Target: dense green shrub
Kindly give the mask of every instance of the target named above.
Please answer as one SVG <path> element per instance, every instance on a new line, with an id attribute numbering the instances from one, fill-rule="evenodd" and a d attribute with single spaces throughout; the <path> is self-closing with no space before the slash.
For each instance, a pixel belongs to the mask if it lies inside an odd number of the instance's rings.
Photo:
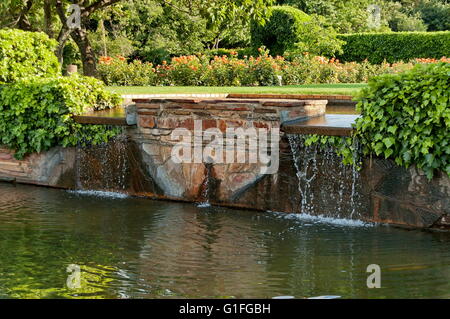
<path id="1" fill-rule="evenodd" d="M 413 68 L 414 63 L 399 63 L 392 65 L 385 63 L 377 65 L 371 64 L 366 61 L 360 63 L 352 62 L 342 63 L 333 58 L 329 59 L 324 57 L 304 55 L 305 56 L 299 56 L 284 64 L 283 69 L 283 83 L 289 85 L 327 83 L 360 83 L 367 82 L 371 77 L 387 73 L 396 73 Z"/>
<path id="2" fill-rule="evenodd" d="M 389 20 L 389 26 L 392 31 L 401 32 L 418 31 L 423 32 L 427 31 L 427 27 L 419 15 L 409 15 L 399 11 L 396 11 L 391 14 L 391 18 Z"/>
<path id="3" fill-rule="evenodd" d="M 147 62 L 142 63 L 141 61 L 135 60 L 130 63 L 127 62 L 125 58 L 120 56 L 116 58 L 106 57 L 101 57 L 98 66 L 98 71 L 100 78 L 104 81 L 106 85 L 136 86 L 156 85 L 156 74 L 152 64 Z"/>
<path id="4" fill-rule="evenodd" d="M 103 82 L 93 78 L 74 75 L 69 77 L 41 78 L 31 78 L 0 86 L 0 144 L 16 151 L 15 155 L 19 160 L 29 153 L 45 151 L 54 146 L 60 145 L 65 147 L 88 143 L 96 144 L 107 141 L 111 137 L 116 134 L 117 129 L 109 129 L 104 126 L 81 125 L 74 122 L 73 115 L 79 115 L 90 109 L 98 110 L 120 105 L 120 97 L 105 90 Z"/>
<path id="5" fill-rule="evenodd" d="M 416 10 L 427 26 L 429 31 L 439 31 L 450 30 L 450 1 L 434 0 L 420 0 L 416 9 Z"/>
<path id="6" fill-rule="evenodd" d="M 366 60 L 374 64 L 378 64 L 384 61 L 391 63 L 403 60 L 406 61 L 416 58 L 440 58 L 443 56 L 450 56 L 450 32 L 409 32 L 375 33 L 365 33 L 342 35 L 337 36 L 346 42 L 343 48 L 343 54 L 337 56 L 341 61 L 354 61 L 358 62 Z"/>
<path id="7" fill-rule="evenodd" d="M 450 177 L 450 63 L 439 63 L 435 64 L 418 64 L 411 70 L 395 75 L 384 75 L 370 79 L 368 87 L 361 91 L 357 108 L 361 111 L 361 117 L 356 122 L 356 136 L 361 142 L 364 154 L 373 154 L 393 159 L 398 165 L 406 167 L 415 164 L 425 172 L 430 179 L 436 170 L 445 171 Z"/>
<path id="8" fill-rule="evenodd" d="M 261 55 L 256 58 L 250 57 L 247 62 L 247 69 L 242 79 L 242 84 L 246 86 L 269 86 L 280 85 L 280 81 L 279 76 L 283 75 L 282 74 L 282 67 L 284 63 L 284 59 L 278 55 L 275 59 L 267 54 L 269 53 L 262 48 L 259 49 Z"/>
<path id="9" fill-rule="evenodd" d="M 0 30 L 0 83 L 8 83 L 32 76 L 36 77 L 47 76 L 57 76 L 60 72 L 60 67 L 57 58 L 54 53 L 57 44 L 55 40 L 49 39 L 45 33 L 39 32 L 28 32 L 12 29 Z"/>
<path id="10" fill-rule="evenodd" d="M 300 42 L 302 32 L 304 32 L 305 24 L 311 21 L 311 17 L 302 11 L 290 6 L 275 6 L 270 9 L 270 19 L 263 25 L 253 22 L 251 26 L 251 43 L 254 48 L 258 48 L 262 46 L 266 46 L 272 55 L 283 55 L 286 50 L 293 48 L 296 43 Z"/>
<path id="11" fill-rule="evenodd" d="M 324 18 L 319 16 L 314 15 L 310 16 L 298 9 L 288 6 L 276 6 L 271 8 L 269 20 L 263 25 L 253 22 L 251 26 L 251 33 L 252 43 L 253 50 L 262 46 L 267 47 L 272 55 L 282 55 L 286 52 L 296 52 L 300 54 L 307 52 L 318 55 L 334 56 L 336 52 L 341 53 L 341 49 L 344 41 L 337 39 L 337 35 L 333 28 L 326 26 L 327 24 Z"/>
<path id="12" fill-rule="evenodd" d="M 204 73 L 207 62 L 204 58 L 192 55 L 186 56 L 176 57 L 172 58 L 171 65 L 167 70 L 167 74 L 168 78 L 173 85 L 180 86 L 192 86 L 201 85 L 201 78 Z"/>
<path id="13" fill-rule="evenodd" d="M 201 81 L 203 85 L 210 86 L 240 86 L 245 79 L 247 75 L 247 65 L 245 62 L 246 60 L 237 59 L 236 57 L 237 53 L 233 52 L 232 51 L 229 57 L 225 55 L 221 56 L 215 56 L 213 59 L 205 69 L 203 73 Z"/>

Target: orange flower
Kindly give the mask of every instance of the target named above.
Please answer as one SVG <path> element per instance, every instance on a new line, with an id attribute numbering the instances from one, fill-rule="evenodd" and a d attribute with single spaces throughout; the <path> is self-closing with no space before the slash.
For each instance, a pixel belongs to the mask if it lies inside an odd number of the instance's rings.
<path id="1" fill-rule="evenodd" d="M 107 56 L 101 56 L 99 59 L 99 63 L 102 64 L 104 64 L 109 65 L 113 59 L 111 57 Z"/>

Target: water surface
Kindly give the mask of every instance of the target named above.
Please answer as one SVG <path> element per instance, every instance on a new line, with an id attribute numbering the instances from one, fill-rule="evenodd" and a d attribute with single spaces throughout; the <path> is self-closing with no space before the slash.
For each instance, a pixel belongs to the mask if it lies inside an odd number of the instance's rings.
<path id="1" fill-rule="evenodd" d="M 198 207 L 194 205 L 112 196 L 107 193 L 73 192 L 28 186 L 16 186 L 0 183 L 0 298 L 230 298 L 268 298 L 281 295 L 292 295 L 299 298 L 321 295 L 339 295 L 345 298 L 377 298 L 450 297 L 450 234 L 412 231 L 376 226 L 365 226 L 360 223 L 306 218 L 295 215 L 251 212 L 214 207 Z M 382 271 L 382 289 L 368 289 L 366 285 L 368 264 L 379 264 Z M 67 268 L 71 263 L 81 267 L 81 289 L 66 288 Z"/>

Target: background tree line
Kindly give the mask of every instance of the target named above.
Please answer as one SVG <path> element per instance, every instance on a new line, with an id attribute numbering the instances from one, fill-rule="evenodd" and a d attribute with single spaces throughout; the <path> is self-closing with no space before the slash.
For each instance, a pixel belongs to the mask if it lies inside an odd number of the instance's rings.
<path id="1" fill-rule="evenodd" d="M 321 24 L 325 27 L 334 29 L 338 33 L 372 32 L 381 31 L 433 31 L 450 30 L 450 0 L 258 0 L 68 0 L 3 0 L 0 5 L 0 28 L 16 28 L 29 31 L 42 31 L 58 41 L 57 56 L 62 64 L 75 63 L 81 65 L 85 75 L 96 75 L 96 62 L 99 56 L 113 56 L 120 55 L 160 64 L 171 56 L 196 53 L 208 49 L 249 47 L 251 43 L 250 30 L 251 21 L 264 24 L 271 5 L 289 5 L 297 8 L 312 16 L 320 17 Z M 68 6 L 73 3 L 81 6 L 81 27 L 77 29 L 69 29 L 66 23 Z M 367 22 L 369 14 L 367 9 L 370 4 L 377 4 L 381 9 L 380 26 L 371 29 Z"/>

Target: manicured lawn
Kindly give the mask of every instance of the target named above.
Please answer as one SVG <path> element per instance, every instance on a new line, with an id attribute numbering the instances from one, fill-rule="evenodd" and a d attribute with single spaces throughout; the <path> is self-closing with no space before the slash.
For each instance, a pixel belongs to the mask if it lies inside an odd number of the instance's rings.
<path id="1" fill-rule="evenodd" d="M 110 90 L 120 94 L 175 94 L 214 93 L 218 94 L 223 93 L 253 93 L 258 94 L 263 93 L 286 94 L 319 94 L 342 95 L 353 95 L 367 84 L 322 84 L 308 85 L 260 87 L 189 87 L 151 86 L 144 87 L 134 86 L 112 86 L 107 88 Z"/>

